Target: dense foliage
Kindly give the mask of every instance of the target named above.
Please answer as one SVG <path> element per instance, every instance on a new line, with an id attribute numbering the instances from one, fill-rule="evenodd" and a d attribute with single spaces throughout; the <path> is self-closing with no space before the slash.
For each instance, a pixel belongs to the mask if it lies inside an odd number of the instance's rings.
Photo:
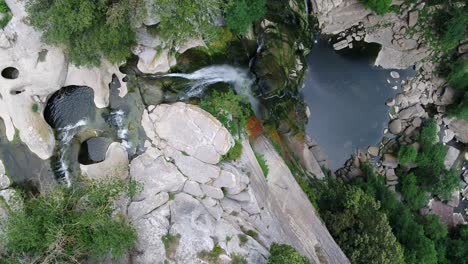
<path id="1" fill-rule="evenodd" d="M 264 16 L 266 12 L 265 8 L 266 4 L 266 0 L 230 0 L 227 6 L 225 19 L 226 25 L 233 33 L 240 35 L 244 35 L 248 30 L 251 25 L 256 21 L 260 19 Z"/>
<path id="2" fill-rule="evenodd" d="M 428 194 L 417 185 L 417 179 L 413 172 L 408 174 L 400 177 L 400 191 L 410 208 L 416 210 L 421 208 L 425 206 L 428 202 L 429 198 Z"/>
<path id="3" fill-rule="evenodd" d="M 228 92 L 214 91 L 209 95 L 202 99 L 199 104 L 200 107 L 214 116 L 230 131 L 233 136 L 237 136 L 239 134 L 240 130 L 244 128 L 246 120 L 251 114 L 250 107 L 248 101 L 244 96 L 235 93 L 231 90 L 226 91 Z"/>
<path id="4" fill-rule="evenodd" d="M 242 143 L 241 141 L 237 140 L 235 140 L 235 145 L 232 147 L 231 148 L 226 155 L 226 157 L 225 158 L 229 160 L 235 160 L 239 158 L 241 156 L 243 148 Z"/>
<path id="5" fill-rule="evenodd" d="M 24 195 L 23 207 L 10 209 L 8 217 L 2 220 L 4 232 L 2 239 L 5 243 L 6 254 L 3 258 L 11 262 L 30 263 L 81 263 L 85 258 L 92 257 L 100 259 L 112 254 L 113 258 L 120 258 L 135 246 L 137 235 L 135 230 L 122 215 L 114 215 L 115 203 L 122 195 L 131 197 L 138 191 L 139 187 L 135 182 L 128 183 L 122 180 L 114 178 L 109 178 L 98 181 L 91 181 L 78 183 L 72 188 L 68 189 L 61 185 L 48 192 L 35 196 Z"/>
<path id="6" fill-rule="evenodd" d="M 264 155 L 255 151 L 254 152 L 256 159 L 259 164 L 262 171 L 265 177 L 267 177 L 269 173 L 269 167 L 265 160 Z"/>
<path id="7" fill-rule="evenodd" d="M 411 145 L 402 145 L 399 150 L 398 154 L 398 158 L 401 165 L 406 165 L 411 162 L 413 162 L 416 160 L 417 156 L 417 151 L 415 147 Z"/>
<path id="8" fill-rule="evenodd" d="M 178 1 L 168 0 L 157 0 L 155 6 L 156 12 L 160 19 L 160 22 L 157 28 L 160 34 L 166 41 L 170 49 L 173 46 L 184 44 L 184 42 L 194 38 L 202 38 L 211 41 L 217 39 L 218 35 L 222 34 L 222 30 L 216 26 L 217 22 L 222 13 L 221 8 L 224 1 L 218 0 L 199 0 L 195 1 L 191 0 L 182 0 Z"/>
<path id="9" fill-rule="evenodd" d="M 106 58 L 113 63 L 120 63 L 125 61 L 130 55 L 130 49 L 135 43 L 135 31 L 132 25 L 136 18 L 141 17 L 140 12 L 145 9 L 143 0 L 126 0 L 114 1 L 106 0 L 102 1 L 82 0 L 66 0 L 60 1 L 38 0 L 33 0 L 28 3 L 27 9 L 31 25 L 43 32 L 43 38 L 46 43 L 57 45 L 64 45 L 72 62 L 78 65 L 99 65 L 102 57 Z"/>
<path id="10" fill-rule="evenodd" d="M 320 210 L 320 214 L 330 232 L 352 263 L 403 263 L 403 251 L 392 232 L 387 218 L 385 214 L 379 210 L 380 206 L 371 195 L 367 194 L 358 187 L 345 183 L 340 180 L 334 180 L 330 179 L 318 189 L 320 193 L 318 199 L 318 203 Z"/>
<path id="11" fill-rule="evenodd" d="M 10 10 L 8 6 L 5 1 L 6 0 L 0 0 L 0 17 L 2 17 L 0 20 L 0 29 L 4 28 L 12 18 Z"/>
<path id="12" fill-rule="evenodd" d="M 284 244 L 279 244 L 273 243 L 270 248 L 270 254 L 271 254 L 267 262 L 267 264 L 282 264 L 286 263 L 291 264 L 308 264 L 309 262 L 306 257 L 302 256 L 296 249 L 288 245 Z"/>
<path id="13" fill-rule="evenodd" d="M 390 0 L 359 0 L 364 6 L 364 7 L 368 8 L 372 10 L 377 14 L 379 15 L 383 15 L 389 11 L 392 1 Z"/>

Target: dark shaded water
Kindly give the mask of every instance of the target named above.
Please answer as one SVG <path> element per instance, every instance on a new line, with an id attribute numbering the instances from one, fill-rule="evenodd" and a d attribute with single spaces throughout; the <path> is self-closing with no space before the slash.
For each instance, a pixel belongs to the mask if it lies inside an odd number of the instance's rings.
<path id="1" fill-rule="evenodd" d="M 385 105 L 386 99 L 394 97 L 398 91 L 394 90 L 391 86 L 400 85 L 400 80 L 405 79 L 413 70 L 399 71 L 401 79 L 394 79 L 389 76 L 391 71 L 372 66 L 378 51 L 374 45 L 363 46 L 346 53 L 338 53 L 324 40 L 320 40 L 314 46 L 307 60 L 308 71 L 303 92 L 304 98 L 310 109 L 311 115 L 307 127 L 307 131 L 320 145 L 329 157 L 331 168 L 336 169 L 342 166 L 347 159 L 359 148 L 364 148 L 379 143 L 389 120 L 389 107 Z"/>

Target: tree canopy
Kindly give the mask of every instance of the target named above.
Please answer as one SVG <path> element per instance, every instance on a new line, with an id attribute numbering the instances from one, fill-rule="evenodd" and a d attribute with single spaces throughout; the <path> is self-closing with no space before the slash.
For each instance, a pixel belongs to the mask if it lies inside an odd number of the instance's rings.
<path id="1" fill-rule="evenodd" d="M 266 11 L 266 0 L 230 0 L 228 4 L 226 9 L 226 13 L 225 17 L 226 25 L 232 32 L 238 35 L 242 35 L 246 33 L 251 25 L 256 21 L 260 19 L 265 15 Z"/>

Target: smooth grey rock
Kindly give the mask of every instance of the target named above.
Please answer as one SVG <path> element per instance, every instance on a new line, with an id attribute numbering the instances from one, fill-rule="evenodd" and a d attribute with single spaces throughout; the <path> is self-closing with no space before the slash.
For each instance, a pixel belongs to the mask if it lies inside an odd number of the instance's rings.
<path id="1" fill-rule="evenodd" d="M 6 189 L 10 186 L 11 182 L 8 176 L 5 174 L 6 172 L 2 161 L 0 159 L 0 190 Z"/>
<path id="2" fill-rule="evenodd" d="M 400 78 L 400 74 L 396 71 L 391 71 L 390 74 L 392 78 L 396 79 Z"/>
<path id="3" fill-rule="evenodd" d="M 398 116 L 399 116 L 400 119 L 405 120 L 423 116 L 425 112 L 424 108 L 420 105 L 418 104 L 406 108 L 400 111 Z"/>
<path id="4" fill-rule="evenodd" d="M 117 177 L 121 179 L 127 178 L 129 173 L 128 168 L 129 162 L 127 150 L 118 142 L 113 142 L 115 143 L 110 144 L 108 148 L 106 153 L 106 157 L 104 161 L 99 163 L 88 165 L 84 165 L 80 164 L 80 168 L 83 174 L 87 176 L 92 179 L 102 179 L 106 177 Z"/>
<path id="5" fill-rule="evenodd" d="M 217 164 L 220 160 L 222 156 L 226 154 L 233 145 L 234 141 L 227 129 L 223 127 L 221 123 L 209 113 L 196 106 L 178 102 L 171 105 L 164 104 L 157 106 L 153 113 L 149 115 L 154 124 L 156 134 L 174 148 L 209 164 Z"/>
<path id="6" fill-rule="evenodd" d="M 378 156 L 379 154 L 379 148 L 374 146 L 369 146 L 368 149 L 368 153 L 373 156 Z"/>
<path id="7" fill-rule="evenodd" d="M 394 156 L 390 154 L 384 154 L 384 158 L 382 164 L 384 166 L 390 169 L 394 169 L 397 168 L 399 162 L 397 158 Z"/>
<path id="8" fill-rule="evenodd" d="M 202 191 L 209 197 L 211 197 L 218 200 L 224 198 L 224 196 L 223 191 L 219 188 L 214 187 L 209 185 L 202 184 L 201 187 Z"/>
<path id="9" fill-rule="evenodd" d="M 212 185 L 215 187 L 222 188 L 220 187 L 233 188 L 236 186 L 236 175 L 230 172 L 225 170 L 221 170 L 220 176 L 214 181 Z"/>
<path id="10" fill-rule="evenodd" d="M 395 134 L 399 134 L 402 130 L 402 124 L 400 119 L 394 119 L 396 120 L 392 120 L 389 124 L 389 129 L 390 133 Z"/>
<path id="11" fill-rule="evenodd" d="M 165 204 L 165 203 L 169 201 L 169 194 L 166 192 L 162 192 L 152 196 L 148 196 L 142 201 L 132 201 L 128 207 L 128 211 L 127 214 L 134 220 L 138 219 Z"/>
<path id="12" fill-rule="evenodd" d="M 448 169 L 450 169 L 454 164 L 460 154 L 460 150 L 459 150 L 456 148 L 451 146 L 447 146 L 447 153 L 444 162 L 445 167 Z"/>
<path id="13" fill-rule="evenodd" d="M 455 138 L 461 142 L 464 143 L 468 143 L 468 120 L 456 119 L 454 120 L 453 120 L 448 124 L 448 128 L 454 132 L 455 134 Z"/>
<path id="14" fill-rule="evenodd" d="M 418 20 L 419 15 L 419 11 L 418 10 L 414 10 L 414 11 L 409 12 L 408 17 L 408 26 L 410 27 L 414 27 L 416 24 Z"/>
<path id="15" fill-rule="evenodd" d="M 202 197 L 204 194 L 200 187 L 200 184 L 194 181 L 189 180 L 187 181 L 186 181 L 184 186 L 183 191 L 188 194 L 198 197 Z"/>
<path id="16" fill-rule="evenodd" d="M 385 174 L 387 182 L 393 181 L 397 181 L 398 179 L 397 175 L 395 173 L 394 169 L 387 169 L 385 172 Z"/>

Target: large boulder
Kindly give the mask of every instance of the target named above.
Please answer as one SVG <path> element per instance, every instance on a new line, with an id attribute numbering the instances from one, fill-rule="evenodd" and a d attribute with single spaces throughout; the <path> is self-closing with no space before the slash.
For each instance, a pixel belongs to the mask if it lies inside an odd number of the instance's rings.
<path id="1" fill-rule="evenodd" d="M 461 119 L 457 120 L 452 120 L 449 124 L 448 126 L 450 130 L 452 130 L 455 134 L 456 139 L 463 143 L 468 143 L 468 120 L 464 120 Z"/>
<path id="2" fill-rule="evenodd" d="M 233 139 L 227 129 L 223 127 L 221 123 L 207 112 L 196 106 L 182 103 L 177 103 L 170 105 L 166 104 L 158 105 L 154 111 L 149 116 L 153 124 L 152 129 L 158 136 L 162 140 L 166 141 L 169 145 L 178 150 L 196 158 L 206 163 L 213 164 L 218 163 L 223 155 L 225 155 L 234 143 Z"/>
<path id="3" fill-rule="evenodd" d="M 105 156 L 105 160 L 99 163 L 88 165 L 80 165 L 80 168 L 83 174 L 93 179 L 101 179 L 107 177 L 117 177 L 123 179 L 127 178 L 128 174 L 128 167 L 129 161 L 127 152 L 125 148 L 119 143 L 115 142 L 110 144 L 108 148 Z"/>
<path id="4" fill-rule="evenodd" d="M 0 49 L 0 72 L 4 72 L 0 78 L 0 117 L 5 123 L 7 136 L 10 141 L 14 138 L 16 127 L 19 131 L 19 137 L 30 149 L 34 153 L 43 159 L 50 158 L 53 153 L 55 142 L 53 132 L 40 113 L 41 105 L 47 96 L 61 88 L 64 83 L 67 71 L 67 61 L 61 49 L 45 45 L 41 40 L 41 34 L 25 23 L 27 14 L 24 7 L 25 1 L 7 1 L 14 17 L 1 33 L 4 44 Z M 34 104 L 38 106 L 38 112 L 33 111 Z"/>

